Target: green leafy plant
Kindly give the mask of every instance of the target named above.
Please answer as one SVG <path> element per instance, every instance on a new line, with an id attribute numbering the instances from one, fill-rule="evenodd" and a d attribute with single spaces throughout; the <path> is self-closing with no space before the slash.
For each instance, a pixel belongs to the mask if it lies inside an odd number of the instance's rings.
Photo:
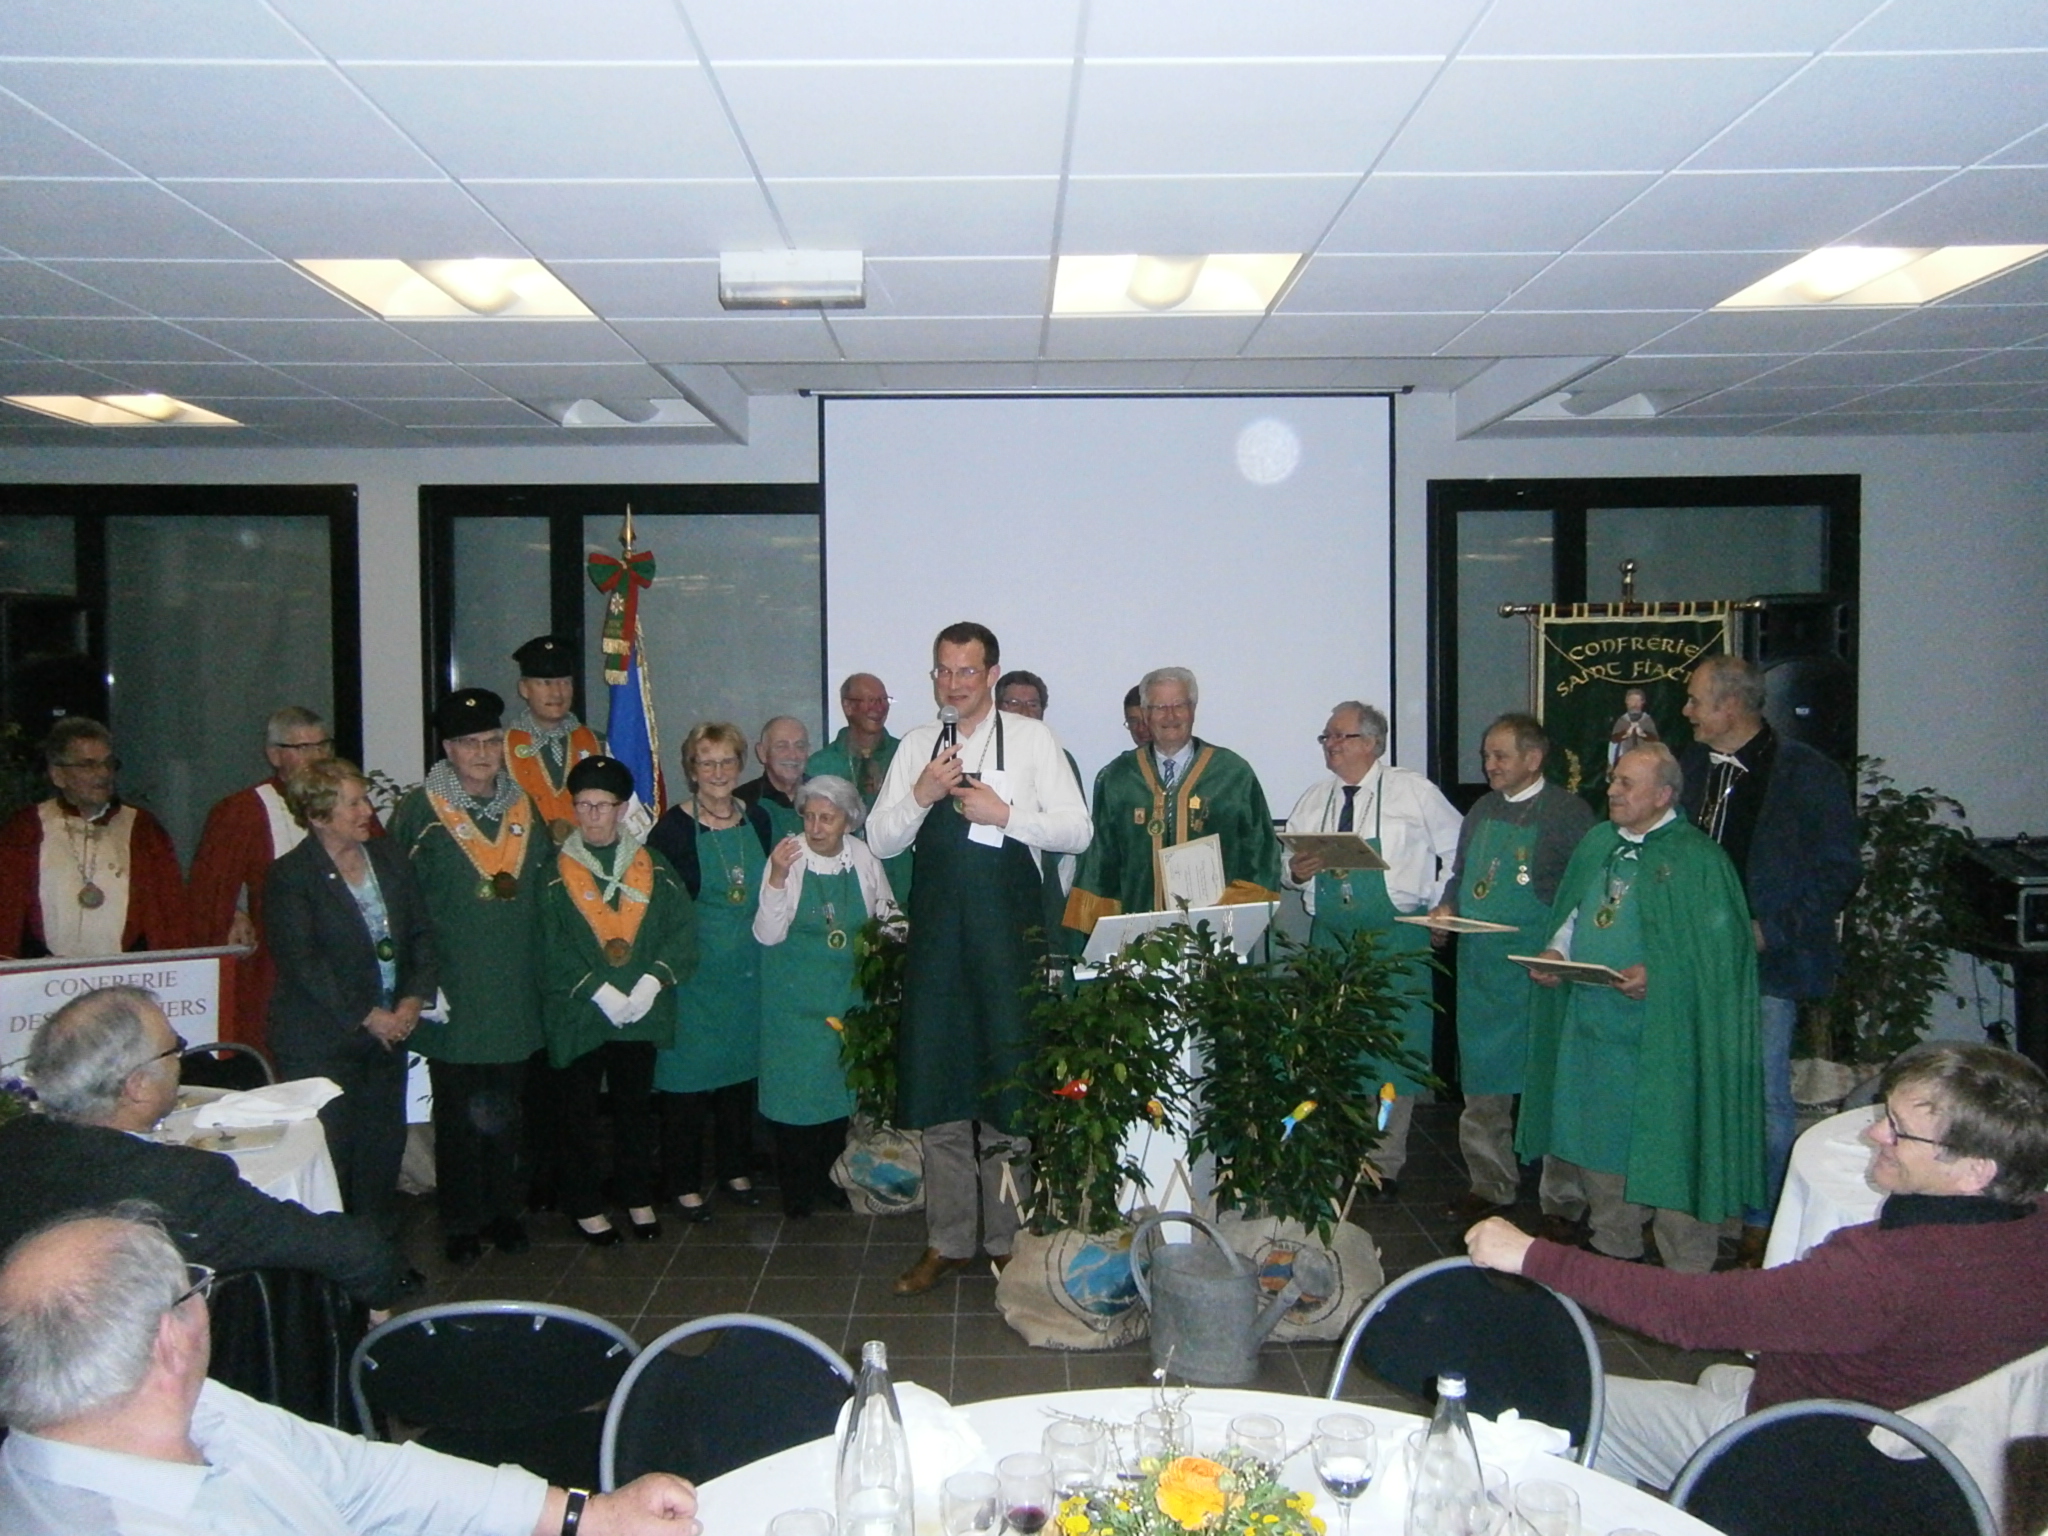
<path id="1" fill-rule="evenodd" d="M 855 1095 L 857 1117 L 881 1127 L 893 1124 L 896 1111 L 897 1081 L 896 1039 L 902 1011 L 908 926 L 900 917 L 893 919 L 870 918 L 856 934 L 854 976 L 864 1000 L 841 1016 L 841 1058 L 849 1088 Z"/>
<path id="2" fill-rule="evenodd" d="M 369 785 L 368 793 L 374 810 L 380 819 L 388 821 L 405 795 L 419 785 L 402 783 L 387 771 L 380 768 L 367 770 Z"/>
<path id="3" fill-rule="evenodd" d="M 1968 919 L 1956 885 L 1959 859 L 1974 840 L 1961 803 L 1928 787 L 1901 791 L 1878 758 L 1862 757 L 1856 763 L 1860 789 L 1858 819 L 1864 879 L 1843 915 L 1844 964 L 1828 1003 L 1834 1050 L 1857 1062 L 1885 1061 L 1916 1043 L 1924 1032 L 1932 999 L 1945 983 L 1951 948 Z"/>

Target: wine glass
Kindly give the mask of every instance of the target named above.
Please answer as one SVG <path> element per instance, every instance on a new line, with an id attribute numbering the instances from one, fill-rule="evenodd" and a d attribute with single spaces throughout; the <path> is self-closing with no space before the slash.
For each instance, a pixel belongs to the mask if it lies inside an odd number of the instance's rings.
<path id="1" fill-rule="evenodd" d="M 1049 1460 L 1055 1489 L 1063 1497 L 1083 1492 L 1100 1484 L 1106 1470 L 1107 1444 L 1104 1425 L 1084 1420 L 1058 1420 L 1047 1426 L 1042 1439 L 1042 1451 Z"/>
<path id="2" fill-rule="evenodd" d="M 1332 1414 L 1316 1419 L 1311 1443 L 1314 1466 L 1322 1485 L 1338 1503 L 1341 1512 L 1343 1536 L 1350 1536 L 1351 1505 L 1369 1488 L 1376 1467 L 1376 1433 L 1370 1421 L 1353 1414 Z"/>
<path id="3" fill-rule="evenodd" d="M 1515 1508 L 1523 1529 L 1531 1536 L 1577 1536 L 1579 1525 L 1579 1509 L 1577 1496 L 1572 1489 L 1560 1483 L 1548 1481 L 1527 1481 L 1516 1486 L 1514 1496 Z"/>
<path id="4" fill-rule="evenodd" d="M 1005 1528 L 1022 1536 L 1034 1536 L 1046 1526 L 1053 1508 L 1052 1462 L 1045 1456 L 1037 1453 L 1017 1453 L 1001 1458 L 997 1468 Z"/>

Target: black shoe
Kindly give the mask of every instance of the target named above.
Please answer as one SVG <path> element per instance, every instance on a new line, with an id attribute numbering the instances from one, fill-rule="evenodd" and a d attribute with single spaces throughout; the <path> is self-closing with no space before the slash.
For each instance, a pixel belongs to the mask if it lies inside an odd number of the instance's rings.
<path id="1" fill-rule="evenodd" d="M 459 1234 L 447 1238 L 444 1249 L 445 1258 L 450 1264 L 465 1265 L 475 1262 L 481 1258 L 483 1251 L 482 1242 L 476 1234 Z"/>
<path id="2" fill-rule="evenodd" d="M 846 1191 L 835 1185 L 828 1185 L 818 1194 L 818 1203 L 823 1208 L 844 1212 L 851 1212 L 853 1208 L 850 1197 Z"/>
<path id="3" fill-rule="evenodd" d="M 629 1211 L 628 1216 L 629 1227 L 635 1239 L 643 1242 L 655 1240 L 661 1236 L 661 1227 L 658 1219 L 650 1220 L 644 1223 L 632 1217 Z"/>
<path id="4" fill-rule="evenodd" d="M 758 1190 L 750 1185 L 740 1189 L 729 1182 L 722 1186 L 724 1194 L 736 1204 L 748 1208 L 758 1207 L 761 1203 L 761 1196 Z"/>
<path id="5" fill-rule="evenodd" d="M 700 1224 L 708 1222 L 712 1219 L 713 1211 L 711 1204 L 706 1200 L 694 1205 L 683 1204 L 678 1197 L 677 1205 L 681 1218 L 685 1223 Z"/>
<path id="6" fill-rule="evenodd" d="M 789 1219 L 808 1219 L 812 1214 L 813 1208 L 808 1201 L 785 1199 L 782 1203 L 782 1214 Z"/>
<path id="7" fill-rule="evenodd" d="M 1389 1178 L 1377 1185 L 1369 1187 L 1366 1193 L 1367 1201 L 1376 1204 L 1389 1204 L 1398 1202 L 1400 1198 L 1400 1186 L 1398 1180 Z"/>
<path id="8" fill-rule="evenodd" d="M 594 1247 L 606 1247 L 617 1246 L 623 1242 L 623 1234 L 615 1227 L 609 1225 L 600 1230 L 592 1231 L 585 1228 L 578 1222 L 573 1224 L 578 1235 L 587 1243 Z"/>
<path id="9" fill-rule="evenodd" d="M 520 1220 L 512 1216 L 501 1216 L 486 1226 L 484 1234 L 498 1250 L 507 1254 L 520 1254 L 529 1250 L 531 1243 L 529 1236 Z"/>

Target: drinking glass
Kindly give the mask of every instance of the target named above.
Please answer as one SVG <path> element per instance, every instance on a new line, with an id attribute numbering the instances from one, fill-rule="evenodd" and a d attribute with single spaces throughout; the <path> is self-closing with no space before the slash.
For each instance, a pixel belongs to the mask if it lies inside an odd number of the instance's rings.
<path id="1" fill-rule="evenodd" d="M 1272 1469 L 1277 1469 L 1285 1459 L 1285 1431 L 1282 1422 L 1270 1414 L 1250 1413 L 1236 1416 L 1230 1422 L 1227 1445 Z"/>
<path id="2" fill-rule="evenodd" d="M 1053 1507 L 1052 1465 L 1046 1456 L 1036 1453 L 1018 1453 L 1001 1458 L 997 1468 L 1005 1528 L 1022 1536 L 1035 1536 L 1047 1523 Z"/>
<path id="3" fill-rule="evenodd" d="M 1043 1434 L 1042 1451 L 1050 1463 L 1054 1487 L 1064 1497 L 1099 1486 L 1107 1468 L 1107 1440 L 1104 1427 L 1098 1423 L 1076 1420 L 1059 1420 L 1049 1424 Z"/>
<path id="4" fill-rule="evenodd" d="M 1148 1461 L 1161 1463 L 1190 1449 L 1191 1424 L 1187 1412 L 1168 1408 L 1154 1408 L 1141 1412 L 1136 1421 L 1136 1445 L 1140 1465 Z"/>
<path id="5" fill-rule="evenodd" d="M 942 1485 L 942 1522 L 946 1536 L 981 1536 L 999 1529 L 1001 1512 L 999 1479 L 990 1473 L 961 1472 L 948 1477 Z"/>
<path id="6" fill-rule="evenodd" d="M 835 1523 L 833 1514 L 825 1510 L 816 1508 L 800 1508 L 782 1512 L 772 1519 L 768 1528 L 770 1536 L 832 1536 Z"/>
<path id="7" fill-rule="evenodd" d="M 1341 1512 L 1343 1536 L 1350 1536 L 1352 1504 L 1369 1488 L 1376 1467 L 1376 1433 L 1370 1421 L 1353 1414 L 1333 1414 L 1320 1417 L 1315 1423 L 1311 1444 L 1315 1470 L 1323 1486 L 1338 1503 Z"/>
<path id="8" fill-rule="evenodd" d="M 1579 1506 L 1575 1492 L 1563 1484 L 1549 1481 L 1533 1480 L 1518 1484 L 1514 1493 L 1516 1514 L 1527 1536 L 1577 1536 L 1579 1525 Z"/>

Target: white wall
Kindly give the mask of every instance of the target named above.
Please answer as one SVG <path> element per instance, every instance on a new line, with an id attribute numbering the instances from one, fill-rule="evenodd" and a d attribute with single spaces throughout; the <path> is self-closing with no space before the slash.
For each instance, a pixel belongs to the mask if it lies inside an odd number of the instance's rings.
<path id="1" fill-rule="evenodd" d="M 1863 485 L 1860 609 L 1860 744 L 1906 786 L 1929 784 L 1962 800 L 1979 835 L 2010 836 L 2025 829 L 2048 834 L 2048 752 L 2031 699 L 2048 669 L 2048 436 L 2023 434 L 1870 438 L 1682 439 L 1457 442 L 1449 398 L 1417 395 L 1396 402 L 1398 751 L 1409 766 L 1422 766 L 1426 738 L 1426 491 L 1432 479 L 1857 473 Z"/>

